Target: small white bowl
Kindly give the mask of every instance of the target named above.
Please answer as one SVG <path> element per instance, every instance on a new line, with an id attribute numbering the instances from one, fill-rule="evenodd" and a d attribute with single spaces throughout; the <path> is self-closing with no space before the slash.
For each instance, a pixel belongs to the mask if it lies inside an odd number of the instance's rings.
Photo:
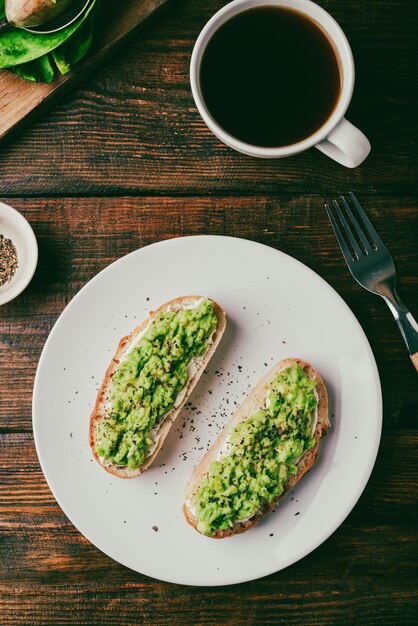
<path id="1" fill-rule="evenodd" d="M 0 203 L 0 233 L 12 241 L 16 248 L 18 260 L 18 266 L 14 275 L 10 282 L 7 282 L 0 287 L 0 305 L 10 301 L 16 297 L 26 288 L 33 276 L 37 265 L 38 255 L 38 248 L 35 235 L 28 221 L 15 209 L 1 202 Z"/>

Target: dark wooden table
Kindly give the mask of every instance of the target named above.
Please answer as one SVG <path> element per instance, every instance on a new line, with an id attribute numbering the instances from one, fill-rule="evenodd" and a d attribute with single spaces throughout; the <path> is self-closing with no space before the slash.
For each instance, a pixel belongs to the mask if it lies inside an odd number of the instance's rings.
<path id="1" fill-rule="evenodd" d="M 287 160 L 258 160 L 240 155 L 220 144 L 207 130 L 194 107 L 188 83 L 188 68 L 193 42 L 207 19 L 224 3 L 219 0 L 186 0 L 177 2 L 94 75 L 0 150 L 0 198 L 16 207 L 30 220 L 39 241 L 40 263 L 31 285 L 17 300 L 0 308 L 0 527 L 0 622 L 2 626 L 44 624 L 125 625 L 279 625 L 390 624 L 396 626 L 417 624 L 417 480 L 418 379 L 385 303 L 356 286 L 345 267 L 323 209 L 323 198 L 337 191 L 356 190 L 397 261 L 400 292 L 418 317 L 418 258 L 417 99 L 412 86 L 418 73 L 416 0 L 324 0 L 320 2 L 339 20 L 351 41 L 357 66 L 357 85 L 348 117 L 370 137 L 373 153 L 358 170 L 344 169 L 314 150 Z M 32 384 L 40 352 L 55 320 L 80 287 L 114 259 L 150 243 L 172 237 L 200 233 L 227 234 L 263 242 L 296 257 L 317 272 L 339 292 L 360 320 L 375 354 L 383 386 L 384 422 L 382 442 L 375 469 L 361 499 L 341 527 L 316 551 L 284 571 L 255 582 L 230 587 L 194 588 L 158 582 L 129 570 L 107 558 L 74 529 L 53 499 L 39 466 L 33 442 L 31 419 Z"/>

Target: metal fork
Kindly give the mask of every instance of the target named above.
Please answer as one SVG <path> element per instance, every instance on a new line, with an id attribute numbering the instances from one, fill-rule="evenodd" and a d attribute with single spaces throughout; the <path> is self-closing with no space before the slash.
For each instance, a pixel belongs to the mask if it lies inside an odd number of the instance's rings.
<path id="1" fill-rule="evenodd" d="M 360 285 L 369 291 L 380 296 L 385 300 L 394 316 L 407 347 L 414 366 L 418 372 L 418 324 L 400 298 L 396 289 L 396 272 L 393 258 L 379 236 L 353 193 L 349 192 L 348 201 L 343 195 L 329 203 L 324 203 L 335 234 L 351 274 Z"/>

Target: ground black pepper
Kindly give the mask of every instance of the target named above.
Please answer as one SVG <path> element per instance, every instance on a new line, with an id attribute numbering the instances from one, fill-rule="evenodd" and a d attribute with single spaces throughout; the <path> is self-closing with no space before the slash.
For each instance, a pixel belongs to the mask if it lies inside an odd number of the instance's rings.
<path id="1" fill-rule="evenodd" d="M 18 259 L 16 249 L 12 241 L 0 233 L 0 286 L 4 285 L 6 282 L 10 282 L 14 275 L 18 266 Z"/>

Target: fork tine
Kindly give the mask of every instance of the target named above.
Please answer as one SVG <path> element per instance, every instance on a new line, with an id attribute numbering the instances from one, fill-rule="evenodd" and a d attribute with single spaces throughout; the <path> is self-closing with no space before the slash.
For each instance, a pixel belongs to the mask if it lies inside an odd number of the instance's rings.
<path id="1" fill-rule="evenodd" d="M 366 252 L 366 254 L 370 254 L 373 250 L 357 219 L 354 215 L 345 197 L 341 194 L 340 198 L 349 217 L 351 222 L 351 224 L 357 234 L 358 237 Z"/>
<path id="2" fill-rule="evenodd" d="M 325 207 L 333 229 L 339 245 L 345 259 L 348 265 L 353 261 L 353 257 L 352 253 L 347 245 L 343 234 L 338 223 L 335 218 L 333 213 L 328 203 L 325 203 Z"/>
<path id="3" fill-rule="evenodd" d="M 349 195 L 363 223 L 367 233 L 374 244 L 375 244 L 376 248 L 385 248 L 385 246 L 360 204 L 355 196 L 353 192 L 349 191 Z"/>
<path id="4" fill-rule="evenodd" d="M 360 248 L 356 240 L 345 216 L 339 206 L 338 202 L 334 198 L 333 202 L 336 212 L 340 220 L 344 227 L 349 243 L 358 257 L 354 260 L 359 260 L 364 254 Z"/>

